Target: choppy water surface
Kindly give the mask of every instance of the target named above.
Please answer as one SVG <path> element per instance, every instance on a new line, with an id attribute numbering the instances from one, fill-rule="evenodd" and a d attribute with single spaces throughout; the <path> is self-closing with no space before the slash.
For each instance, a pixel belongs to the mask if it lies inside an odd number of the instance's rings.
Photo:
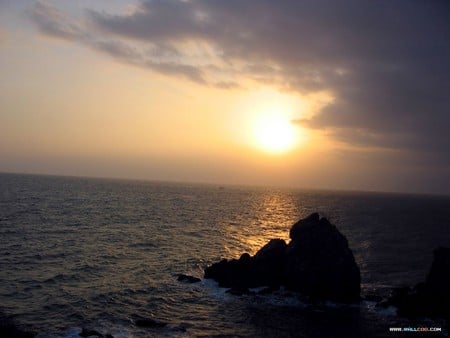
<path id="1" fill-rule="evenodd" d="M 39 332 L 41 337 L 58 336 L 77 336 L 80 327 L 88 327 L 119 337 L 164 336 L 271 336 L 328 337 L 391 336 L 387 328 L 405 325 L 433 326 L 426 320 L 412 323 L 393 315 L 393 311 L 381 311 L 368 302 L 352 306 L 329 304 L 312 305 L 303 303 L 294 295 L 288 297 L 280 295 L 235 297 L 227 294 L 210 281 L 189 285 L 176 281 L 177 273 L 185 273 L 201 277 L 205 266 L 220 259 L 237 257 L 244 252 L 254 253 L 271 238 L 288 239 L 289 228 L 298 219 L 316 211 L 329 218 L 347 238 L 361 269 L 363 293 L 381 293 L 391 286 L 412 284 L 423 280 L 431 263 L 433 247 L 450 244 L 450 198 L 393 194 L 329 192 L 232 187 L 78 178 L 1 174 L 0 182 L 0 312 L 12 316 L 24 327 Z M 136 316 L 151 317 L 170 324 L 165 328 L 139 329 L 132 323 Z"/>

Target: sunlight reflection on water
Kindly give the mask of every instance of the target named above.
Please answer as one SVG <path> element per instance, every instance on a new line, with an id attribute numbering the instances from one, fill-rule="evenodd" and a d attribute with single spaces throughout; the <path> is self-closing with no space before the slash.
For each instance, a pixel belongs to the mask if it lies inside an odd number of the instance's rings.
<path id="1" fill-rule="evenodd" d="M 220 187 L 199 185 L 17 175 L 0 175 L 0 184 L 8 193 L 0 196 L 0 312 L 16 315 L 22 323 L 32 325 L 35 331 L 44 332 L 58 328 L 89 326 L 103 330 L 103 323 L 111 323 L 107 329 L 117 337 L 123 329 L 130 331 L 125 336 L 146 336 L 130 323 L 134 315 L 152 317 L 170 324 L 167 332 L 151 332 L 152 336 L 176 336 L 177 332 L 169 329 L 181 324 L 191 336 L 257 336 L 281 328 L 293 333 L 305 328 L 318 328 L 320 323 L 309 321 L 308 312 L 292 312 L 292 307 L 258 303 L 258 312 L 252 310 L 254 298 L 231 298 L 214 284 L 209 288 L 206 280 L 192 286 L 179 283 L 176 278 L 179 272 L 201 277 L 205 267 L 223 258 L 237 258 L 244 252 L 254 254 L 273 237 L 289 241 L 289 230 L 293 223 L 315 211 L 328 218 L 347 238 L 361 269 L 363 290 L 377 291 L 390 285 L 410 284 L 421 281 L 431 262 L 432 248 L 449 242 L 450 199 L 419 196 L 403 196 L 388 194 L 303 191 L 240 187 Z M 344 318 L 325 311 L 323 319 L 340 321 Z M 363 327 L 372 330 L 372 318 L 356 317 L 363 320 Z M 342 328 L 347 329 L 355 322 L 350 312 Z"/>
<path id="2" fill-rule="evenodd" d="M 252 206 L 253 208 L 252 212 L 254 216 L 250 224 L 243 224 L 237 228 L 235 224 L 231 224 L 227 229 L 229 237 L 234 239 L 237 243 L 237 247 L 227 247 L 227 251 L 229 252 L 231 257 L 237 257 L 245 251 L 253 255 L 272 238 L 279 238 L 289 242 L 289 230 L 293 223 L 297 221 L 294 215 L 299 215 L 298 205 L 292 194 L 280 191 L 271 191 L 267 191 L 262 194 L 258 195 Z"/>

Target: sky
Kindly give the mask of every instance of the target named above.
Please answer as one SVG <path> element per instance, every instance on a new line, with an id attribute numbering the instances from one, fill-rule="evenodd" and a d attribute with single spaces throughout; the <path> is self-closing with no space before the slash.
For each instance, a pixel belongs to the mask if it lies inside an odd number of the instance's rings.
<path id="1" fill-rule="evenodd" d="M 11 172 L 253 185 L 263 185 L 305 188 L 384 191 L 450 194 L 450 3 L 446 1 L 395 1 L 335 0 L 331 1 L 207 0 L 40 0 L 0 1 L 0 172 Z"/>

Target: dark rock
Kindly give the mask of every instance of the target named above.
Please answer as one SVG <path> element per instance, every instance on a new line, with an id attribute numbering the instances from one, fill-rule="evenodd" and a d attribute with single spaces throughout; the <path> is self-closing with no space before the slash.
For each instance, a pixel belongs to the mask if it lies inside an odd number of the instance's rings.
<path id="1" fill-rule="evenodd" d="M 272 239 L 252 257 L 246 253 L 240 256 L 239 260 L 233 259 L 229 261 L 225 259 L 206 268 L 204 277 L 216 280 L 221 287 L 227 287 L 238 290 L 255 287 L 266 286 L 277 288 L 281 285 L 285 285 L 290 290 L 300 292 L 314 300 L 331 300 L 343 302 L 352 302 L 360 299 L 360 272 L 353 255 L 348 245 L 347 239 L 325 218 L 320 219 L 319 214 L 315 213 L 294 224 L 290 231 L 291 242 L 287 245 L 282 239 Z"/>
<path id="2" fill-rule="evenodd" d="M 292 239 L 286 250 L 286 265 L 285 269 L 286 287 L 291 290 L 299 292 L 316 300 L 331 300 L 341 302 L 352 302 L 360 299 L 360 272 L 346 238 L 325 218 L 319 219 L 319 214 L 313 214 L 305 219 L 299 221 L 291 228 L 290 235 Z"/>
<path id="3" fill-rule="evenodd" d="M 177 332 L 187 332 L 187 329 L 183 323 L 182 324 L 171 326 L 170 327 L 170 331 L 174 333 Z M 175 337 L 179 335 L 173 334 L 174 338 Z"/>
<path id="4" fill-rule="evenodd" d="M 425 286 L 432 296 L 434 298 L 440 299 L 443 302 L 447 304 L 447 310 L 450 303 L 450 248 L 441 247 L 434 250 L 434 257 L 430 271 L 425 282 Z"/>
<path id="5" fill-rule="evenodd" d="M 318 213 L 313 213 L 306 218 L 302 219 L 297 222 L 291 227 L 289 235 L 290 235 L 291 240 L 295 240 L 302 236 L 302 231 L 303 231 L 307 228 L 315 225 L 319 222 L 320 218 Z"/>
<path id="6" fill-rule="evenodd" d="M 254 295 L 255 293 L 250 291 L 248 288 L 242 287 L 234 287 L 230 289 L 225 292 L 227 293 L 238 296 L 247 295 Z"/>
<path id="7" fill-rule="evenodd" d="M 135 321 L 135 325 L 139 327 L 152 328 L 159 328 L 167 326 L 167 323 L 157 321 L 153 319 L 149 318 L 140 318 Z"/>
<path id="8" fill-rule="evenodd" d="M 263 295 L 270 294 L 274 292 L 279 290 L 281 288 L 277 287 L 266 287 L 256 293 L 259 295 Z"/>
<path id="9" fill-rule="evenodd" d="M 401 287 L 399 288 L 394 288 L 391 293 L 391 295 L 387 301 L 380 303 L 380 306 L 385 307 L 394 306 L 398 308 L 398 313 L 403 316 L 412 317 L 419 316 L 424 313 L 424 307 L 428 305 L 424 304 L 423 293 L 417 293 L 417 291 L 415 288 L 407 287 Z M 419 285 L 419 289 L 423 288 Z"/>
<path id="10" fill-rule="evenodd" d="M 439 248 L 434 251 L 434 257 L 430 271 L 424 283 L 418 283 L 414 288 L 406 287 L 393 289 L 390 298 L 384 304 L 384 306 L 396 306 L 400 315 L 411 317 L 423 316 L 436 317 L 450 317 L 450 248 Z"/>
<path id="11" fill-rule="evenodd" d="M 221 287 L 228 287 L 234 289 L 242 289 L 263 286 L 273 286 L 280 285 L 283 279 L 284 262 L 285 258 L 286 243 L 280 239 L 272 239 L 252 257 L 248 253 L 244 253 L 238 260 L 234 259 L 229 261 L 223 260 L 210 266 L 205 269 L 205 278 L 210 278 L 216 280 Z"/>
<path id="12" fill-rule="evenodd" d="M 240 263 L 245 264 L 250 264 L 251 262 L 252 257 L 248 253 L 244 253 L 240 256 L 239 261 Z"/>
<path id="13" fill-rule="evenodd" d="M 280 239 L 272 239 L 255 254 L 254 258 L 256 262 L 267 263 L 265 262 L 272 263 L 272 261 L 278 261 L 284 258 L 284 256 L 287 245 L 284 240 Z"/>
<path id="14" fill-rule="evenodd" d="M 229 261 L 225 259 L 206 268 L 204 277 L 216 280 L 219 284 L 220 287 L 237 288 L 246 288 L 254 286 L 255 282 L 255 277 L 253 271 L 253 259 L 243 255 L 240 260 L 233 259 Z"/>
<path id="15" fill-rule="evenodd" d="M 231 278 L 227 276 L 230 272 L 228 261 L 226 259 L 222 259 L 220 262 L 212 264 L 212 265 L 206 268 L 204 274 L 204 278 L 209 279 L 213 279 L 219 282 L 219 286 L 221 283 L 220 281 L 231 279 Z"/>
<path id="16" fill-rule="evenodd" d="M 364 299 L 366 301 L 376 302 L 378 303 L 382 301 L 384 299 L 381 296 L 373 294 L 371 294 L 364 296 L 363 300 Z"/>
<path id="17" fill-rule="evenodd" d="M 0 314 L 0 337 L 17 338 L 32 338 L 36 336 L 36 333 L 30 332 L 25 331 L 18 327 L 12 320 L 8 318 L 3 316 L 3 314 Z"/>
<path id="18" fill-rule="evenodd" d="M 85 328 L 84 327 L 79 335 L 79 336 L 83 337 L 87 337 L 92 336 L 103 338 L 105 336 L 99 332 L 95 330 Z"/>
<path id="19" fill-rule="evenodd" d="M 276 287 L 280 285 L 284 282 L 284 273 L 286 257 L 286 251 L 287 245 L 284 240 L 278 239 L 272 239 L 256 253 L 253 260 L 254 260 L 254 277 L 258 281 L 256 286 L 267 286 Z"/>
<path id="20" fill-rule="evenodd" d="M 183 274 L 179 274 L 177 278 L 178 281 L 186 283 L 196 283 L 201 281 L 201 279 L 193 276 Z"/>

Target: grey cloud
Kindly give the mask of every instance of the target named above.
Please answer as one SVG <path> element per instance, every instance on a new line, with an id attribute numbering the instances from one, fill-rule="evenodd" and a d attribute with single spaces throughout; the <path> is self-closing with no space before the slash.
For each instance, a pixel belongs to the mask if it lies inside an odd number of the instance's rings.
<path id="1" fill-rule="evenodd" d="M 145 63 L 150 68 L 166 74 L 172 75 L 182 74 L 193 81 L 198 83 L 207 84 L 202 74 L 201 70 L 193 66 L 189 65 L 172 62 L 155 62 L 150 60 Z"/>
<path id="2" fill-rule="evenodd" d="M 203 77 L 201 70 L 192 66 L 174 62 L 167 62 L 160 58 L 161 51 L 158 49 L 154 55 L 151 50 L 144 53 L 138 49 L 134 48 L 115 40 L 100 40 L 96 41 L 92 40 L 88 40 L 86 43 L 97 49 L 107 53 L 112 56 L 124 62 L 147 68 L 158 72 L 170 75 L 181 75 L 197 83 L 206 84 L 206 82 Z"/>
<path id="3" fill-rule="evenodd" d="M 93 11 L 89 11 L 91 17 L 95 23 L 106 31 L 112 32 L 130 38 L 154 42 L 155 41 L 164 41 L 182 38 L 194 34 L 201 34 L 209 28 L 201 23 L 201 19 L 196 17 L 196 7 L 189 2 L 173 1 L 174 0 L 164 1 L 161 0 L 142 3 L 135 13 L 130 15 L 111 15 L 104 13 L 100 13 Z"/>
<path id="4" fill-rule="evenodd" d="M 83 34 L 83 29 L 80 25 L 76 24 L 74 20 L 55 8 L 44 2 L 37 2 L 30 13 L 33 20 L 37 23 L 40 30 L 44 33 L 54 37 L 65 39 L 80 39 Z"/>
<path id="5" fill-rule="evenodd" d="M 33 21 L 38 27 L 42 33 L 50 36 L 80 43 L 103 52 L 123 62 L 150 69 L 164 74 L 181 76 L 198 83 L 207 84 L 201 69 L 192 65 L 174 61 L 166 61 L 169 57 L 181 59 L 176 50 L 169 45 L 159 44 L 154 44 L 145 48 L 136 47 L 129 43 L 120 40 L 102 36 L 90 31 L 87 23 L 82 24 L 73 19 L 49 4 L 42 2 L 37 2 L 33 7 L 30 16 Z"/>
<path id="6" fill-rule="evenodd" d="M 447 135 L 450 124 L 450 3 L 442 1 L 403 1 L 309 0 L 305 1 L 239 0 L 194 0 L 188 1 L 166 0 L 143 1 L 134 13 L 117 15 L 88 11 L 87 18 L 90 24 L 83 27 L 84 33 L 80 33 L 80 27 L 67 21 L 38 3 L 34 9 L 39 13 L 32 18 L 45 33 L 88 44 L 120 59 L 167 74 L 182 75 L 196 82 L 226 88 L 234 86 L 240 77 L 247 77 L 266 82 L 304 94 L 322 90 L 334 92 L 335 101 L 310 119 L 299 121 L 311 127 L 328 130 L 331 136 L 343 142 L 364 147 L 375 147 L 414 150 L 419 158 L 433 151 L 436 161 L 450 162 L 450 139 Z M 183 46 L 192 41 L 204 42 L 213 47 L 216 53 L 210 64 L 199 64 Z M 224 73 L 230 74 L 230 78 L 224 79 L 219 76 Z M 39 15 L 40 10 L 51 15 Z M 89 32 L 89 38 L 82 37 L 85 33 Z M 150 46 L 151 52 L 144 52 Z"/>

